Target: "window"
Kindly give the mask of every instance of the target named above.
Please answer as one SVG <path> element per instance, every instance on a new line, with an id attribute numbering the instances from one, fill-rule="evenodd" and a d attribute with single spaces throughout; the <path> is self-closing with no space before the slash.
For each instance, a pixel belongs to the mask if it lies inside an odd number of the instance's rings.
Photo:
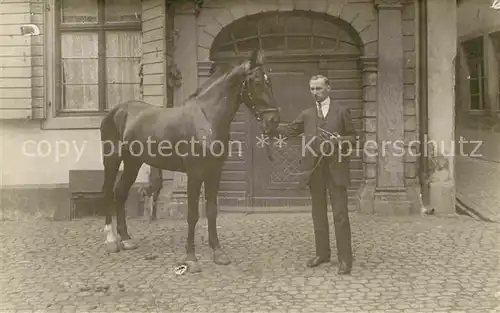
<path id="1" fill-rule="evenodd" d="M 484 110 L 486 101 L 485 86 L 483 43 L 483 36 L 464 42 L 464 48 L 470 72 L 469 85 L 470 83 L 470 110 Z"/>
<path id="2" fill-rule="evenodd" d="M 491 34 L 491 38 L 493 45 L 494 48 L 497 66 L 497 105 L 500 105 L 500 31 L 498 31 Z"/>
<path id="3" fill-rule="evenodd" d="M 141 0 L 58 0 L 55 20 L 57 29 L 56 68 L 57 95 L 56 108 L 58 116 L 71 115 L 87 115 L 100 114 L 108 110 L 120 102 L 132 99 L 140 99 L 140 65 L 142 44 L 141 23 Z"/>
<path id="4" fill-rule="evenodd" d="M 266 54 L 282 56 L 288 54 L 308 54 L 312 53 L 325 54 L 340 53 L 359 54 L 361 49 L 359 43 L 354 42 L 351 35 L 339 21 L 329 19 L 323 14 L 296 12 L 266 12 L 243 18 L 232 23 L 230 27 L 226 27 L 217 35 L 213 45 L 216 49 L 212 49 L 212 59 L 243 55 L 256 48 L 265 50 Z"/>

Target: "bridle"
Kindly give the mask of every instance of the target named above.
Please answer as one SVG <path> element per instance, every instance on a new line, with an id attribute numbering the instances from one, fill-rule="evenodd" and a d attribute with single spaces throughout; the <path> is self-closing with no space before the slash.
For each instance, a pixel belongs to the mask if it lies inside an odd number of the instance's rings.
<path id="1" fill-rule="evenodd" d="M 243 81 L 240 90 L 240 99 L 245 99 L 244 96 L 246 96 L 246 100 L 242 100 L 245 105 L 251 112 L 253 114 L 257 121 L 261 122 L 265 113 L 274 112 L 280 113 L 280 109 L 276 107 L 272 108 L 273 107 L 257 107 L 257 103 L 259 103 L 262 101 L 251 101 L 254 100 L 252 93 L 251 86 L 250 82 L 255 79 L 258 70 L 260 70 L 260 66 L 250 69 L 250 72 L 247 76 Z M 270 161 L 274 161 L 273 160 L 269 145 L 265 145 L 268 157 Z M 264 73 L 265 84 L 271 84 L 266 74 Z"/>
<path id="2" fill-rule="evenodd" d="M 247 101 L 243 101 L 245 105 L 251 112 L 253 114 L 257 121 L 261 121 L 263 117 L 263 114 L 270 112 L 275 112 L 279 113 L 281 109 L 277 108 L 258 108 L 256 104 L 262 101 L 251 101 L 254 100 L 252 95 L 252 91 L 250 87 L 250 81 L 255 80 L 256 74 L 260 67 L 255 67 L 257 68 L 252 69 L 245 79 L 242 83 L 240 90 L 240 99 L 245 99 L 242 97 L 246 96 Z M 264 74 L 265 83 L 268 84 L 269 80 L 266 74 Z"/>

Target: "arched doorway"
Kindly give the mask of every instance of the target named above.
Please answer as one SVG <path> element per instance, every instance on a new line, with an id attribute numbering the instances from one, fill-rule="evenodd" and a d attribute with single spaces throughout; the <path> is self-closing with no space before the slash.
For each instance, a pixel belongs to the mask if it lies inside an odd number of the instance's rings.
<path id="1" fill-rule="evenodd" d="M 247 57 L 253 49 L 260 48 L 266 52 L 267 66 L 276 96 L 282 111 L 282 121 L 288 122 L 297 117 L 300 111 L 314 104 L 309 91 L 308 80 L 313 75 L 322 74 L 330 78 L 332 86 L 331 98 L 350 108 L 357 130 L 362 131 L 362 77 L 358 62 L 362 52 L 362 45 L 358 35 L 345 21 L 320 13 L 305 11 L 291 11 L 287 12 L 266 12 L 244 17 L 223 28 L 216 37 L 211 48 L 210 57 L 215 64 L 228 62 L 233 59 Z M 245 198 L 245 205 L 261 207 L 278 206 L 301 206 L 310 204 L 309 191 L 305 188 L 298 190 L 296 175 L 301 157 L 301 139 L 287 139 L 286 145 L 280 147 L 271 145 L 274 161 L 270 162 L 267 157 L 266 150 L 256 144 L 256 136 L 260 135 L 259 126 L 247 112 L 243 106 L 232 125 L 232 140 L 244 139 L 247 143 L 242 159 L 237 156 L 230 157 L 223 177 L 232 177 L 233 181 L 221 183 L 221 203 L 234 203 L 230 197 Z M 350 189 L 350 196 L 352 204 L 363 179 L 362 161 L 361 155 L 352 157 L 351 165 L 352 185 Z"/>

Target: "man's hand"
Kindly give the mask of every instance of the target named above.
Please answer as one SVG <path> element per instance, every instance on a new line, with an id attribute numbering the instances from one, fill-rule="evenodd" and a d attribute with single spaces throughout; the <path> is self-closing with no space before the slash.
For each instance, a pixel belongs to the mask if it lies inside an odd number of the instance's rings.
<path id="1" fill-rule="evenodd" d="M 339 140 L 341 137 L 339 134 L 335 132 L 333 133 L 327 131 L 322 128 L 319 128 L 320 132 L 320 135 L 321 139 L 328 141 L 332 141 L 339 142 Z"/>
<path id="2" fill-rule="evenodd" d="M 281 134 L 283 136 L 285 136 L 287 132 L 286 126 L 288 125 L 284 123 L 279 123 L 276 128 L 272 131 L 271 131 L 266 135 L 273 136 L 277 136 Z"/>

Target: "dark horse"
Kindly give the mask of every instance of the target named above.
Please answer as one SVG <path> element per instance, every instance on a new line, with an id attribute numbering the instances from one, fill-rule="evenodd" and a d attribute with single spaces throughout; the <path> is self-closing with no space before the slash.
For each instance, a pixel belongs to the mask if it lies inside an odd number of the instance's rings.
<path id="1" fill-rule="evenodd" d="M 117 252 L 121 249 L 128 250 L 137 248 L 137 243 L 132 242 L 127 227 L 124 206 L 130 189 L 136 179 L 142 163 L 160 169 L 187 173 L 188 210 L 187 215 L 188 233 L 185 262 L 190 272 L 195 272 L 200 270 L 195 253 L 194 241 L 195 227 L 199 219 L 198 205 L 202 182 L 205 187 L 206 212 L 208 224 L 209 245 L 213 250 L 213 259 L 216 264 L 228 265 L 231 261 L 220 246 L 216 225 L 217 211 L 217 197 L 223 164 L 228 156 L 228 149 L 230 125 L 241 103 L 245 104 L 257 120 L 261 121 L 261 130 L 265 133 L 273 132 L 279 122 L 279 113 L 270 82 L 263 67 L 263 56 L 261 51 L 254 51 L 250 59 L 216 71 L 203 86 L 188 98 L 182 106 L 171 108 L 161 108 L 139 101 L 128 101 L 113 108 L 103 120 L 101 126 L 101 136 L 105 177 L 103 187 L 106 210 L 105 224 L 106 238 L 106 247 L 109 252 Z M 117 237 L 113 230 L 112 223 L 113 207 L 116 212 Z M 120 166 L 123 161 L 123 172 L 115 188 L 115 180 Z"/>

